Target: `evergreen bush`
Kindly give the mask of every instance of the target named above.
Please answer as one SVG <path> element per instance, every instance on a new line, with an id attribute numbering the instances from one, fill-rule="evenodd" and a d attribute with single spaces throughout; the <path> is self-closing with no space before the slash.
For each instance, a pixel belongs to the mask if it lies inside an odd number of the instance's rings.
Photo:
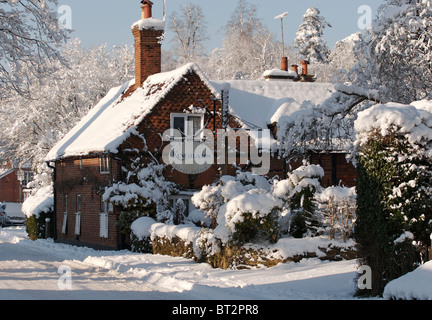
<path id="1" fill-rule="evenodd" d="M 358 290 L 357 295 L 381 295 L 386 284 L 390 281 L 414 269 L 421 261 L 420 251 L 422 246 L 428 243 L 431 230 L 430 222 L 432 218 L 431 207 L 432 166 L 430 162 L 418 148 L 407 141 L 407 137 L 393 130 L 384 136 L 376 132 L 370 134 L 370 138 L 363 146 L 359 153 L 357 171 L 357 220 L 355 224 L 354 235 L 358 248 L 360 264 L 369 266 L 372 270 L 372 290 Z M 413 240 L 400 244 L 397 240 L 405 231 L 413 232 Z"/>
<path id="2" fill-rule="evenodd" d="M 51 211 L 47 213 L 43 212 L 39 214 L 39 218 L 34 215 L 26 218 L 26 231 L 28 235 L 31 240 L 45 239 L 46 235 L 51 238 L 54 236 L 54 227 L 53 218 L 55 212 Z M 46 220 L 47 218 L 51 220 L 48 224 L 48 235 L 46 232 Z"/>

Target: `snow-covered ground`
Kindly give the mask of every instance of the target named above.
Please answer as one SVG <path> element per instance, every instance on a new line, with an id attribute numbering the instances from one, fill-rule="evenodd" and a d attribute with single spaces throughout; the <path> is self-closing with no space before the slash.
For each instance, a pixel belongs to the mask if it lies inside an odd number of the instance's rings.
<path id="1" fill-rule="evenodd" d="M 250 270 L 227 270 L 215 269 L 206 264 L 198 264 L 191 260 L 158 255 L 137 254 L 126 251 L 96 251 L 92 249 L 58 244 L 50 240 L 39 240 L 34 242 L 28 239 L 24 227 L 0 229 L 0 299 L 15 300 L 19 299 L 34 300 L 66 299 L 85 300 L 291 300 L 351 300 L 356 287 L 357 266 L 355 261 L 323 262 L 318 259 L 309 259 L 296 263 L 281 264 L 276 267 Z"/>
<path id="2" fill-rule="evenodd" d="M 198 264 L 191 260 L 167 256 L 132 253 L 128 251 L 97 251 L 89 248 L 72 246 L 55 243 L 51 240 L 32 241 L 28 239 L 24 227 L 0 228 L 0 300 L 179 300 L 183 301 L 214 300 L 234 301 L 245 300 L 355 300 L 353 294 L 356 289 L 357 261 L 325 262 L 315 259 L 305 259 L 298 263 L 279 264 L 277 267 L 248 270 L 229 270 L 215 269 L 206 264 Z M 388 285 L 383 298 L 414 299 L 432 299 L 432 262 L 429 262 L 403 277 L 395 280 Z"/>

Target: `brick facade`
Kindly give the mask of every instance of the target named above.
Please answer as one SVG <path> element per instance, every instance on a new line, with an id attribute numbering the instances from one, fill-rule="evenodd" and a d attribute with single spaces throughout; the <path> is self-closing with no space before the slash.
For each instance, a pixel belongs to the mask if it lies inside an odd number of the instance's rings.
<path id="1" fill-rule="evenodd" d="M 22 199 L 20 182 L 17 178 L 17 171 L 13 170 L 8 174 L 0 178 L 0 202 L 6 202 L 19 203 Z"/>
<path id="2" fill-rule="evenodd" d="M 103 249 L 105 248 L 116 249 L 121 249 L 121 238 L 118 228 L 116 227 L 117 215 L 116 211 L 108 212 L 109 225 L 108 237 L 104 238 L 100 236 L 100 215 L 102 211 L 102 203 L 101 198 L 104 191 L 104 187 L 110 185 L 111 181 L 116 180 L 120 180 L 120 166 L 118 161 L 110 158 L 110 173 L 101 173 L 100 160 L 100 156 L 95 156 L 88 158 L 72 158 L 57 161 L 55 169 L 55 208 L 56 215 L 55 220 L 57 241 L 72 244 L 90 246 Z M 81 212 L 80 235 L 76 234 L 78 196 L 81 195 Z M 65 213 L 67 213 L 66 226 L 64 229 Z"/>

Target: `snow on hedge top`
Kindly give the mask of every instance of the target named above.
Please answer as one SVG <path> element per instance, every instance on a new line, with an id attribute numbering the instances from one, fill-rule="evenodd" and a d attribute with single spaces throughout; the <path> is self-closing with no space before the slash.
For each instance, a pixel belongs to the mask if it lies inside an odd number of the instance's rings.
<path id="1" fill-rule="evenodd" d="M 131 28 L 133 29 L 134 28 L 137 26 L 138 26 L 139 30 L 151 29 L 158 30 L 162 30 L 162 32 L 165 28 L 165 21 L 153 18 L 145 18 L 147 19 L 142 19 L 134 23 Z"/>
<path id="2" fill-rule="evenodd" d="M 61 158 L 86 155 L 93 153 L 103 153 L 107 152 L 114 153 L 118 152 L 117 148 L 128 138 L 136 132 L 137 125 L 150 113 L 157 103 L 167 95 L 176 84 L 186 76 L 189 72 L 193 71 L 200 76 L 203 81 L 212 89 L 211 86 L 199 67 L 191 63 L 173 71 L 152 75 L 144 82 L 143 86 L 139 88 L 130 96 L 122 100 L 123 93 L 135 82 L 131 81 L 122 86 L 112 89 L 61 141 L 56 144 L 46 157 L 46 161 L 51 161 Z M 214 95 L 218 96 L 217 92 L 213 90 Z"/>
<path id="3" fill-rule="evenodd" d="M 54 199 L 53 186 L 49 185 L 41 188 L 33 195 L 25 200 L 22 206 L 22 211 L 27 217 L 36 216 L 38 219 L 41 213 L 47 213 L 53 210 L 54 204 Z"/>
<path id="4" fill-rule="evenodd" d="M 362 146 L 368 141 L 370 132 L 378 131 L 383 136 L 387 135 L 390 131 L 395 130 L 405 135 L 410 143 L 414 145 L 419 144 L 428 143 L 432 141 L 432 101 L 426 100 L 414 102 L 410 105 L 406 105 L 395 103 L 379 104 L 363 111 L 359 113 L 358 118 L 355 123 L 356 136 L 356 146 Z M 430 155 L 432 155 L 432 150 L 429 150 Z"/>
<path id="5" fill-rule="evenodd" d="M 303 102 L 308 101 L 316 105 L 321 104 L 335 92 L 334 85 L 326 83 L 302 83 L 283 80 L 277 81 L 249 80 L 231 80 L 227 82 L 230 84 L 229 104 L 231 109 L 231 113 L 241 119 L 244 126 L 250 128 L 255 126 L 261 128 L 268 128 L 268 125 L 279 121 L 282 116 L 289 116 L 300 109 Z M 227 81 L 211 81 L 213 87 L 220 91 L 222 84 Z"/>

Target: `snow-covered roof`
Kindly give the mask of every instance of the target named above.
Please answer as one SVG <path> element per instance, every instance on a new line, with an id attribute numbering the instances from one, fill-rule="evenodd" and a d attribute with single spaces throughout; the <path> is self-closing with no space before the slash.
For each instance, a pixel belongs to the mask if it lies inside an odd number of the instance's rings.
<path id="1" fill-rule="evenodd" d="M 136 128 L 151 111 L 162 98 L 188 73 L 192 70 L 211 88 L 205 76 L 197 65 L 191 63 L 173 71 L 152 75 L 144 82 L 143 86 L 134 91 L 130 96 L 122 100 L 122 95 L 134 82 L 132 81 L 111 90 L 61 141 L 57 143 L 47 155 L 46 160 L 51 161 L 61 158 L 86 155 L 93 153 L 117 153 L 117 148 L 136 131 Z M 218 97 L 218 92 L 213 91 L 214 95 Z"/>
<path id="2" fill-rule="evenodd" d="M 0 179 L 1 179 L 7 176 L 16 170 L 13 168 L 0 168 Z"/>
<path id="3" fill-rule="evenodd" d="M 288 116 L 299 110 L 304 101 L 309 101 L 313 104 L 317 105 L 322 103 L 334 93 L 335 89 L 332 84 L 324 83 L 312 83 L 285 81 L 283 80 L 278 81 L 246 80 L 231 80 L 229 81 L 211 81 L 211 83 L 216 90 L 220 91 L 222 85 L 227 82 L 231 85 L 229 97 L 231 113 L 237 116 L 246 127 L 255 128 L 267 128 L 269 124 L 278 122 L 281 116 Z"/>
<path id="4" fill-rule="evenodd" d="M 138 26 L 139 30 L 152 29 L 158 30 L 162 30 L 162 32 L 165 28 L 165 21 L 153 18 L 145 18 L 147 19 L 142 19 L 134 23 L 131 27 L 132 29 Z"/>
<path id="5" fill-rule="evenodd" d="M 123 93 L 133 84 L 133 80 L 112 90 L 59 142 L 52 149 L 47 155 L 46 160 L 51 161 L 62 158 L 102 153 L 117 153 L 120 145 L 135 132 L 137 127 L 156 105 L 188 72 L 194 71 L 212 92 L 215 97 L 219 97 L 221 89 L 229 83 L 230 87 L 230 111 L 245 128 L 266 128 L 270 124 L 278 121 L 281 116 L 288 116 L 299 109 L 305 100 L 315 104 L 321 103 L 335 91 L 331 84 L 311 83 L 297 83 L 290 81 L 271 81 L 251 80 L 209 81 L 199 67 L 195 64 L 191 63 L 173 71 L 152 75 L 145 81 L 143 85 L 126 98 L 122 99 Z"/>

